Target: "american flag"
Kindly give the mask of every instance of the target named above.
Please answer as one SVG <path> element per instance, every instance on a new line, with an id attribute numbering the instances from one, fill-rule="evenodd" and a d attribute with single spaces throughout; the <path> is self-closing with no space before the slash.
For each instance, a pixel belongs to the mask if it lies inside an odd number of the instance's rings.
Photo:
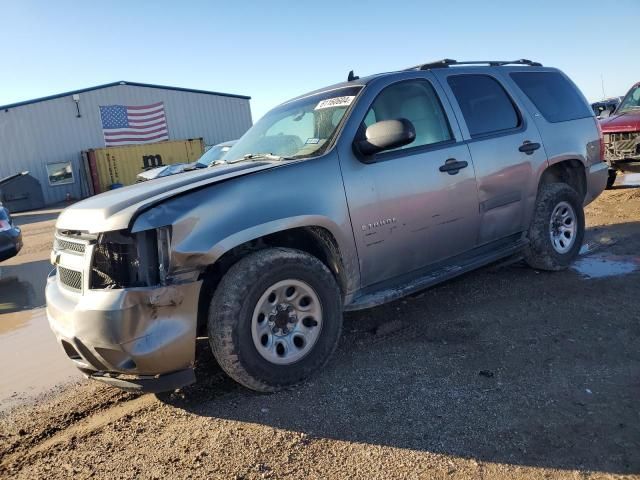
<path id="1" fill-rule="evenodd" d="M 155 104 L 140 106 L 129 106 L 119 105 L 99 106 L 105 143 L 106 146 L 114 146 L 128 144 L 140 144 L 157 142 L 169 139 L 163 101 Z"/>

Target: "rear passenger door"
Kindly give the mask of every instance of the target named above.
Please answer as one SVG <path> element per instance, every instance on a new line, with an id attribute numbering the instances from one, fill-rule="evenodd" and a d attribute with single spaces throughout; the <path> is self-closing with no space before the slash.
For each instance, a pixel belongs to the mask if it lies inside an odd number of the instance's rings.
<path id="1" fill-rule="evenodd" d="M 537 171 L 546 165 L 547 159 L 537 127 L 522 107 L 515 100 L 516 96 L 507 89 L 511 87 L 502 80 L 501 73 L 494 70 L 474 68 L 473 72 L 450 69 L 439 69 L 434 72 L 450 99 L 461 126 L 462 134 L 468 145 L 475 166 L 480 210 L 480 226 L 478 240 L 480 245 L 499 240 L 527 229 L 529 218 L 527 214 L 535 204 Z"/>

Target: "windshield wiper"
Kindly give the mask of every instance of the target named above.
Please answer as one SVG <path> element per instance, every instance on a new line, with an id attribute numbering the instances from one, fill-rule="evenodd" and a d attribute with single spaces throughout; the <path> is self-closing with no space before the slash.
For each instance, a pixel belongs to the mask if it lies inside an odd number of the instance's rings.
<path id="1" fill-rule="evenodd" d="M 251 160 L 264 159 L 274 161 L 280 161 L 290 159 L 286 157 L 270 153 L 250 153 L 252 154 L 247 154 L 243 156 L 243 160 Z"/>

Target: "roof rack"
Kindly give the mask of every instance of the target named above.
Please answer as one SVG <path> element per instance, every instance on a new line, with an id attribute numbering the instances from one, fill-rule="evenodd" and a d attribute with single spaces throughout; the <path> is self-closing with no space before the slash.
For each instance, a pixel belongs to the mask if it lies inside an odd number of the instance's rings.
<path id="1" fill-rule="evenodd" d="M 542 66 L 541 63 L 525 59 L 514 60 L 510 61 L 459 61 L 452 59 L 444 59 L 439 61 L 422 64 L 407 68 L 406 70 L 426 70 L 438 68 L 447 68 L 453 65 L 483 65 L 494 66 L 515 65 Z"/>

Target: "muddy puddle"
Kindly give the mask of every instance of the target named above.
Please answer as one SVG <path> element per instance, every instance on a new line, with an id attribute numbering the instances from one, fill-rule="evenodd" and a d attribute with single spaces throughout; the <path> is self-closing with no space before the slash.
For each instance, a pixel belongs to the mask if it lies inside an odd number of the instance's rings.
<path id="1" fill-rule="evenodd" d="M 640 257 L 636 256 L 614 255 L 601 253 L 583 256 L 577 259 L 571 267 L 574 270 L 584 277 L 589 279 L 594 278 L 599 278 L 629 274 L 640 270 Z"/>
<path id="2" fill-rule="evenodd" d="M 39 395 L 71 380 L 82 377 L 62 351 L 48 325 L 44 308 L 45 300 L 44 291 L 47 275 L 51 269 L 50 263 L 39 256 L 24 255 L 20 259 L 22 263 L 0 265 L 0 411 L 4 411 L 14 406 L 30 401 Z"/>
<path id="3" fill-rule="evenodd" d="M 28 402 L 38 396 L 56 387 L 82 377 L 60 348 L 53 333 L 49 328 L 44 308 L 0 314 L 0 411 L 4 411 L 14 406 Z"/>

